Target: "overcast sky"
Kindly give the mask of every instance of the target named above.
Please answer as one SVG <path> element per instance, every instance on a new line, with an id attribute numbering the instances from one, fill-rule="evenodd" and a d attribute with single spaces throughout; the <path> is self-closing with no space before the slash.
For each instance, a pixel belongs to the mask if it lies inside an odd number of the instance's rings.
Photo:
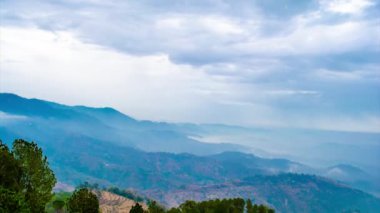
<path id="1" fill-rule="evenodd" d="M 110 106 L 138 119 L 162 121 L 216 123 L 262 126 L 293 127 L 369 132 L 380 132 L 380 2 L 372 0 L 283 0 L 232 1 L 212 0 L 122 1 L 80 0 L 28 1 L 0 0 L 0 91 L 16 93 L 22 96 L 39 98 L 71 105 Z"/>

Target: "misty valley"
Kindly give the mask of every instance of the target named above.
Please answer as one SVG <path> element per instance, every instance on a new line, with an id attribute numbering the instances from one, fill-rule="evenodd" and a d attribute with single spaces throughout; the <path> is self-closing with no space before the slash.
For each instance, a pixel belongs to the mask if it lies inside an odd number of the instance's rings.
<path id="1" fill-rule="evenodd" d="M 272 152 L 282 138 L 288 140 L 293 135 L 285 135 L 281 129 L 252 128 L 213 124 L 168 123 L 154 122 L 134 119 L 111 108 L 94 108 L 82 106 L 69 106 L 37 99 L 27 99 L 13 94 L 1 93 L 0 98 L 0 134 L 2 141 L 11 148 L 13 140 L 20 138 L 30 141 L 34 141 L 42 148 L 57 179 L 56 192 L 72 191 L 77 186 L 84 182 L 96 184 L 101 188 L 117 187 L 121 189 L 130 189 L 142 196 L 156 201 L 167 208 L 176 207 L 188 200 L 202 201 L 220 198 L 238 198 L 249 199 L 256 204 L 263 204 L 280 212 L 335 212 L 360 210 L 366 212 L 375 212 L 380 209 L 379 188 L 379 174 L 373 161 L 380 146 L 376 141 L 377 134 L 334 132 L 329 131 L 293 130 L 294 144 L 287 147 L 292 152 L 280 153 Z M 314 141 L 303 141 L 299 135 L 309 135 Z M 236 135 L 244 136 L 241 143 L 236 143 Z M 347 147 L 340 149 L 342 139 L 348 142 Z M 309 147 L 310 153 L 301 150 L 296 147 Z M 316 147 L 317 141 L 323 142 L 323 138 L 327 138 L 325 142 Z M 361 143 L 360 149 L 355 149 L 355 143 Z M 247 139 L 254 140 L 251 144 Z M 203 141 L 208 138 L 213 138 L 208 141 Z M 336 155 L 329 155 L 335 151 Z"/>

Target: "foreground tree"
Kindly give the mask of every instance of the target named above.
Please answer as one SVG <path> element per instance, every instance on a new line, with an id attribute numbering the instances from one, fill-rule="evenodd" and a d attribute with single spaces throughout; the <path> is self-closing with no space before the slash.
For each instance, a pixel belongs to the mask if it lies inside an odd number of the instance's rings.
<path id="1" fill-rule="evenodd" d="M 53 195 L 52 190 L 55 184 L 56 184 L 56 180 L 53 171 L 49 167 L 47 157 L 43 155 L 42 149 L 38 147 L 36 143 L 32 142 L 28 142 L 20 139 L 14 141 L 13 146 L 13 152 L 15 159 L 19 162 L 22 169 L 22 176 L 21 180 L 23 187 L 25 190 L 25 200 L 30 209 L 30 212 L 37 213 L 44 212 L 45 204 L 50 201 Z"/>
<path id="2" fill-rule="evenodd" d="M 0 141 L 0 212 L 30 212 L 35 213 L 44 212 L 45 204 L 53 197 L 51 192 L 56 182 L 54 174 L 48 166 L 47 158 L 43 156 L 42 151 L 35 143 L 22 140 L 15 140 L 13 144 L 13 149 L 11 152 L 7 146 Z"/>
<path id="3" fill-rule="evenodd" d="M 90 191 L 89 189 L 85 188 L 81 188 L 76 190 L 75 190 L 71 197 L 68 199 L 67 204 L 67 208 L 69 212 L 76 213 L 98 213 L 99 211 L 99 202 L 97 196 Z"/>
<path id="4" fill-rule="evenodd" d="M 22 188 L 21 177 L 22 179 L 22 170 L 19 162 L 14 158 L 13 154 L 4 143 L 0 140 L 0 185 L 9 189 L 11 189 L 15 191 L 20 191 Z"/>
<path id="5" fill-rule="evenodd" d="M 13 155 L 5 144 L 4 145 L 0 139 L 0 212 L 13 212 L 11 211 L 21 212 L 25 210 L 26 206 L 23 194 L 22 193 L 22 189 L 23 189 L 21 181 L 22 175 L 22 170 L 19 162 L 15 159 Z"/>

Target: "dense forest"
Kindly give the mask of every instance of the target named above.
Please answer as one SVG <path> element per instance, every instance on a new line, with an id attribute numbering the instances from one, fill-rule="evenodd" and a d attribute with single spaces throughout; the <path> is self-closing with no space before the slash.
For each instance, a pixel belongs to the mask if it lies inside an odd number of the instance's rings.
<path id="1" fill-rule="evenodd" d="M 100 212 L 99 205 L 99 201 L 96 195 L 96 191 L 100 190 L 97 184 L 90 184 L 86 182 L 78 186 L 74 193 L 66 192 L 54 193 L 53 188 L 57 181 L 53 171 L 49 168 L 49 164 L 47 158 L 43 153 L 42 149 L 38 147 L 36 143 L 27 141 L 18 139 L 13 142 L 12 150 L 0 140 L 0 213 L 20 212 L 24 213 L 57 212 L 65 212 L 96 213 Z M 220 213 L 271 213 L 275 211 L 267 206 L 253 204 L 249 198 L 246 202 L 243 198 L 219 199 L 198 202 L 189 200 L 175 208 L 167 209 L 156 202 L 150 199 L 140 196 L 133 192 L 126 190 L 122 190 L 116 187 L 103 188 L 103 189 L 135 201 L 135 205 L 130 210 L 131 213 L 207 213 L 215 212 Z M 140 202 L 147 202 L 148 208 L 144 209 Z"/>

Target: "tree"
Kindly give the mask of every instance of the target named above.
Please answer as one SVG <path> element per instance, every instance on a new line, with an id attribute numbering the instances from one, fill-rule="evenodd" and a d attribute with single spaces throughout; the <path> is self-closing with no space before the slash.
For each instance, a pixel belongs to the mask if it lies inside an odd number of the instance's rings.
<path id="1" fill-rule="evenodd" d="M 67 206 L 68 211 L 74 213 L 98 213 L 99 211 L 99 203 L 98 199 L 95 194 L 92 193 L 89 189 L 85 188 L 80 188 L 76 190 L 75 190 L 71 197 L 68 199 Z"/>
<path id="2" fill-rule="evenodd" d="M 0 185 L 9 189 L 16 191 L 21 191 L 22 187 L 21 179 L 22 177 L 22 169 L 19 162 L 15 159 L 13 155 L 5 144 L 4 145 L 0 139 Z"/>
<path id="3" fill-rule="evenodd" d="M 216 213 L 214 212 L 221 213 L 241 213 L 245 212 L 245 206 L 248 213 L 274 213 L 274 210 L 266 206 L 262 205 L 252 205 L 252 201 L 248 199 L 246 203 L 245 200 L 241 198 L 233 198 L 231 199 L 221 199 L 209 200 L 200 202 L 196 202 L 191 200 L 189 200 L 183 203 L 177 208 L 172 208 L 166 212 L 171 213 Z"/>
<path id="4" fill-rule="evenodd" d="M 272 209 L 264 205 L 258 205 L 256 204 L 252 206 L 252 203 L 250 208 L 247 202 L 247 213 L 273 213 L 275 212 L 274 209 Z"/>
<path id="5" fill-rule="evenodd" d="M 167 213 L 182 213 L 180 212 L 182 211 L 177 208 L 172 208 L 168 210 Z"/>
<path id="6" fill-rule="evenodd" d="M 52 194 L 51 192 L 56 182 L 54 174 L 48 166 L 47 158 L 43 156 L 42 151 L 35 143 L 25 141 L 20 139 L 14 141 L 12 151 L 9 150 L 7 146 L 0 141 L 0 212 L 30 212 L 35 213 L 44 211 L 45 205 L 51 198 Z"/>
<path id="7" fill-rule="evenodd" d="M 149 213 L 165 213 L 165 211 L 164 207 L 160 206 L 161 205 L 158 205 L 156 201 L 150 201 L 148 207 Z"/>
<path id="8" fill-rule="evenodd" d="M 244 211 L 245 202 L 244 199 L 240 198 L 237 198 L 233 199 L 229 202 L 232 202 L 232 206 L 233 212 L 239 213 L 243 213 Z"/>
<path id="9" fill-rule="evenodd" d="M 144 213 L 144 211 L 141 205 L 137 202 L 134 206 L 133 205 L 130 211 L 130 213 Z"/>
<path id="10" fill-rule="evenodd" d="M 26 205 L 22 191 L 23 188 L 21 180 L 22 176 L 22 170 L 19 162 L 15 159 L 13 155 L 5 144 L 4 145 L 0 139 L 0 212 L 22 212 L 26 210 Z"/>
<path id="11" fill-rule="evenodd" d="M 186 213 L 199 213 L 200 211 L 200 209 L 198 207 L 198 203 L 194 201 L 190 200 L 189 200 L 184 203 L 182 203 L 179 207 L 181 210 L 181 212 Z"/>
<path id="12" fill-rule="evenodd" d="M 56 180 L 53 171 L 49 167 L 47 159 L 42 153 L 42 149 L 38 147 L 36 143 L 32 142 L 28 142 L 20 139 L 14 141 L 13 146 L 13 154 L 15 158 L 20 164 L 22 171 L 22 175 L 21 180 L 22 186 L 25 191 L 24 194 L 25 201 L 27 205 L 32 213 L 39 213 L 44 211 L 45 205 L 53 197 L 52 190 L 56 182 Z"/>
<path id="13" fill-rule="evenodd" d="M 65 202 L 62 200 L 54 200 L 52 204 L 55 211 L 55 212 L 59 213 L 57 212 L 63 212 L 63 209 L 65 205 Z"/>
<path id="14" fill-rule="evenodd" d="M 252 202 L 249 198 L 246 203 L 246 205 L 247 213 L 253 213 L 253 207 Z"/>
<path id="15" fill-rule="evenodd" d="M 28 209 L 29 209 L 25 201 L 22 193 L 20 192 L 10 190 L 2 186 L 0 186 L 0 212 L 29 212 Z"/>

